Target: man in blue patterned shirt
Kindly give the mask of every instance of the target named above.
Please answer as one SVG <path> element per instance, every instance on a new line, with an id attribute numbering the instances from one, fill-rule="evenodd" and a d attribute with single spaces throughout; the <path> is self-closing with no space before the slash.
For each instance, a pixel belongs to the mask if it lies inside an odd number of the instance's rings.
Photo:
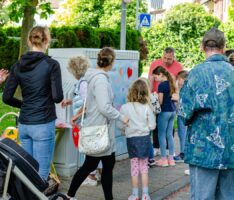
<path id="1" fill-rule="evenodd" d="M 190 168 L 191 200 L 229 200 L 234 199 L 234 68 L 228 62 L 223 54 L 225 46 L 225 38 L 223 33 L 215 28 L 211 28 L 204 36 L 202 41 L 201 50 L 205 53 L 206 59 L 203 63 L 196 66 L 192 69 L 180 92 L 180 104 L 179 115 L 183 117 L 188 128 L 185 147 L 185 162 L 189 164 Z"/>

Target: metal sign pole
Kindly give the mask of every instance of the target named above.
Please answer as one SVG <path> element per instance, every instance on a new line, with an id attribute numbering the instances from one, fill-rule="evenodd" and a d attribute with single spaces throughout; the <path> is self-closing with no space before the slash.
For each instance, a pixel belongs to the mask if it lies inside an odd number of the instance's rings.
<path id="1" fill-rule="evenodd" d="M 136 0 L 136 30 L 139 30 L 139 0 Z"/>
<path id="2" fill-rule="evenodd" d="M 122 2 L 122 7 L 121 22 L 121 30 L 120 45 L 120 49 L 122 50 L 126 50 L 126 4 L 123 0 Z"/>

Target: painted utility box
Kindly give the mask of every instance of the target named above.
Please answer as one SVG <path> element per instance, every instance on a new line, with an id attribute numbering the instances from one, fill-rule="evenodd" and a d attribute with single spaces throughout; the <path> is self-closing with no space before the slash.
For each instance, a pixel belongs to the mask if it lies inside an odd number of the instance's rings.
<path id="1" fill-rule="evenodd" d="M 128 51 L 116 50 L 116 59 L 112 71 L 108 72 L 109 73 L 114 94 L 115 95 L 114 106 L 119 110 L 122 104 L 126 103 L 126 97 L 128 89 L 130 85 L 138 76 L 139 51 Z M 72 176 L 76 172 L 77 168 L 81 166 L 84 160 L 84 155 L 79 153 L 79 151 L 73 145 L 72 132 L 71 128 L 67 128 L 62 134 L 60 139 L 56 146 L 54 158 L 54 163 L 56 167 L 58 174 L 62 176 Z M 62 74 L 63 89 L 64 93 L 64 98 L 71 99 L 73 95 L 74 84 L 76 83 L 76 79 L 72 75 L 67 69 L 69 59 L 74 56 L 83 55 L 90 59 L 92 67 L 96 67 L 97 55 L 100 49 L 71 48 L 70 48 L 68 49 L 49 49 L 49 55 L 60 63 Z M 119 158 L 127 152 L 126 143 L 125 137 L 121 135 L 120 131 L 116 127 L 116 155 L 117 159 Z M 63 121 L 69 122 L 72 115 L 72 110 L 71 106 L 63 110 L 60 104 L 56 105 L 57 117 Z"/>

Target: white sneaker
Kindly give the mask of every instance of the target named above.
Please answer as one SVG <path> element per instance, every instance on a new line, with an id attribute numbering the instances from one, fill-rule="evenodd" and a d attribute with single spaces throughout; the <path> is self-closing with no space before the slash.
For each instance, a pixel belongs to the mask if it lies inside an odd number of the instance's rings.
<path id="1" fill-rule="evenodd" d="M 145 194 L 144 195 L 143 193 L 142 198 L 141 200 L 151 200 L 150 196 Z"/>
<path id="2" fill-rule="evenodd" d="M 87 177 L 82 184 L 84 186 L 97 186 L 97 180 L 94 180 L 88 177 Z"/>
<path id="3" fill-rule="evenodd" d="M 154 148 L 154 156 L 160 156 L 160 149 Z"/>
<path id="4" fill-rule="evenodd" d="M 138 197 L 134 195 L 130 195 L 128 198 L 128 200 L 139 200 L 139 198 Z"/>
<path id="5" fill-rule="evenodd" d="M 73 197 L 68 200 L 76 200 L 78 199 Z"/>
<path id="6" fill-rule="evenodd" d="M 100 183 L 101 179 L 101 174 L 98 172 L 96 172 L 95 176 L 98 182 L 99 181 Z"/>
<path id="7" fill-rule="evenodd" d="M 189 176 L 190 174 L 190 170 L 188 170 L 190 169 L 186 170 L 185 169 L 184 174 Z"/>

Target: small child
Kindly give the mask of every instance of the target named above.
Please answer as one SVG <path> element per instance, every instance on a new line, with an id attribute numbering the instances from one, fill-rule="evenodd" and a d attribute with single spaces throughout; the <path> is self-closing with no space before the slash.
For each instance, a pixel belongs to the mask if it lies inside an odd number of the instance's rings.
<path id="1" fill-rule="evenodd" d="M 68 66 L 68 71 L 72 73 L 72 74 L 77 80 L 77 82 L 74 87 L 73 97 L 72 101 L 71 99 L 63 100 L 61 104 L 63 108 L 69 105 L 72 105 L 73 115 L 71 118 L 70 122 L 72 126 L 79 124 L 79 120 L 82 114 L 83 107 L 84 101 L 86 97 L 87 91 L 87 82 L 84 78 L 84 76 L 87 70 L 90 66 L 90 62 L 89 61 L 86 57 L 82 56 L 78 56 L 70 59 Z M 83 185 L 96 186 L 97 184 L 97 180 L 96 175 L 100 176 L 96 170 L 90 174 L 82 184 Z M 99 166 L 101 170 L 102 168 L 102 163 L 99 163 Z"/>
<path id="2" fill-rule="evenodd" d="M 141 173 L 142 187 L 142 200 L 150 200 L 148 188 L 148 162 L 149 150 L 151 142 L 150 137 L 150 131 L 154 129 L 156 125 L 156 120 L 153 111 L 150 106 L 150 95 L 147 83 L 141 79 L 137 79 L 132 85 L 129 90 L 127 99 L 128 103 L 123 105 L 120 110 L 120 113 L 129 118 L 129 122 L 127 126 L 126 126 L 120 122 L 119 123 L 120 128 L 123 130 L 127 138 L 127 144 L 128 152 L 131 164 L 132 193 L 127 200 L 139 200 L 138 185 L 138 179 L 139 173 Z"/>
<path id="3" fill-rule="evenodd" d="M 158 66 L 158 67 L 154 69 L 152 74 L 156 81 L 159 81 L 160 83 L 158 87 L 158 93 L 159 101 L 161 105 L 161 112 L 158 117 L 158 132 L 159 140 L 161 155 L 161 159 L 157 161 L 156 160 L 156 165 L 161 167 L 174 166 L 175 166 L 174 155 L 174 145 L 173 130 L 174 120 L 176 113 L 176 106 L 174 101 L 172 98 L 175 93 L 177 93 L 176 87 L 172 77 L 170 73 L 163 67 L 162 66 Z M 168 142 L 169 154 L 169 156 L 167 160 L 166 149 L 166 138 Z"/>
<path id="4" fill-rule="evenodd" d="M 180 146 L 180 154 L 174 157 L 175 162 L 183 162 L 184 160 L 184 149 L 186 133 L 186 127 L 183 122 L 183 120 L 181 116 L 178 116 L 177 119 L 178 134 L 179 138 Z M 179 72 L 177 76 L 177 82 L 179 90 L 181 89 L 184 83 L 184 82 L 188 75 L 188 71 L 184 70 L 183 70 Z"/>

